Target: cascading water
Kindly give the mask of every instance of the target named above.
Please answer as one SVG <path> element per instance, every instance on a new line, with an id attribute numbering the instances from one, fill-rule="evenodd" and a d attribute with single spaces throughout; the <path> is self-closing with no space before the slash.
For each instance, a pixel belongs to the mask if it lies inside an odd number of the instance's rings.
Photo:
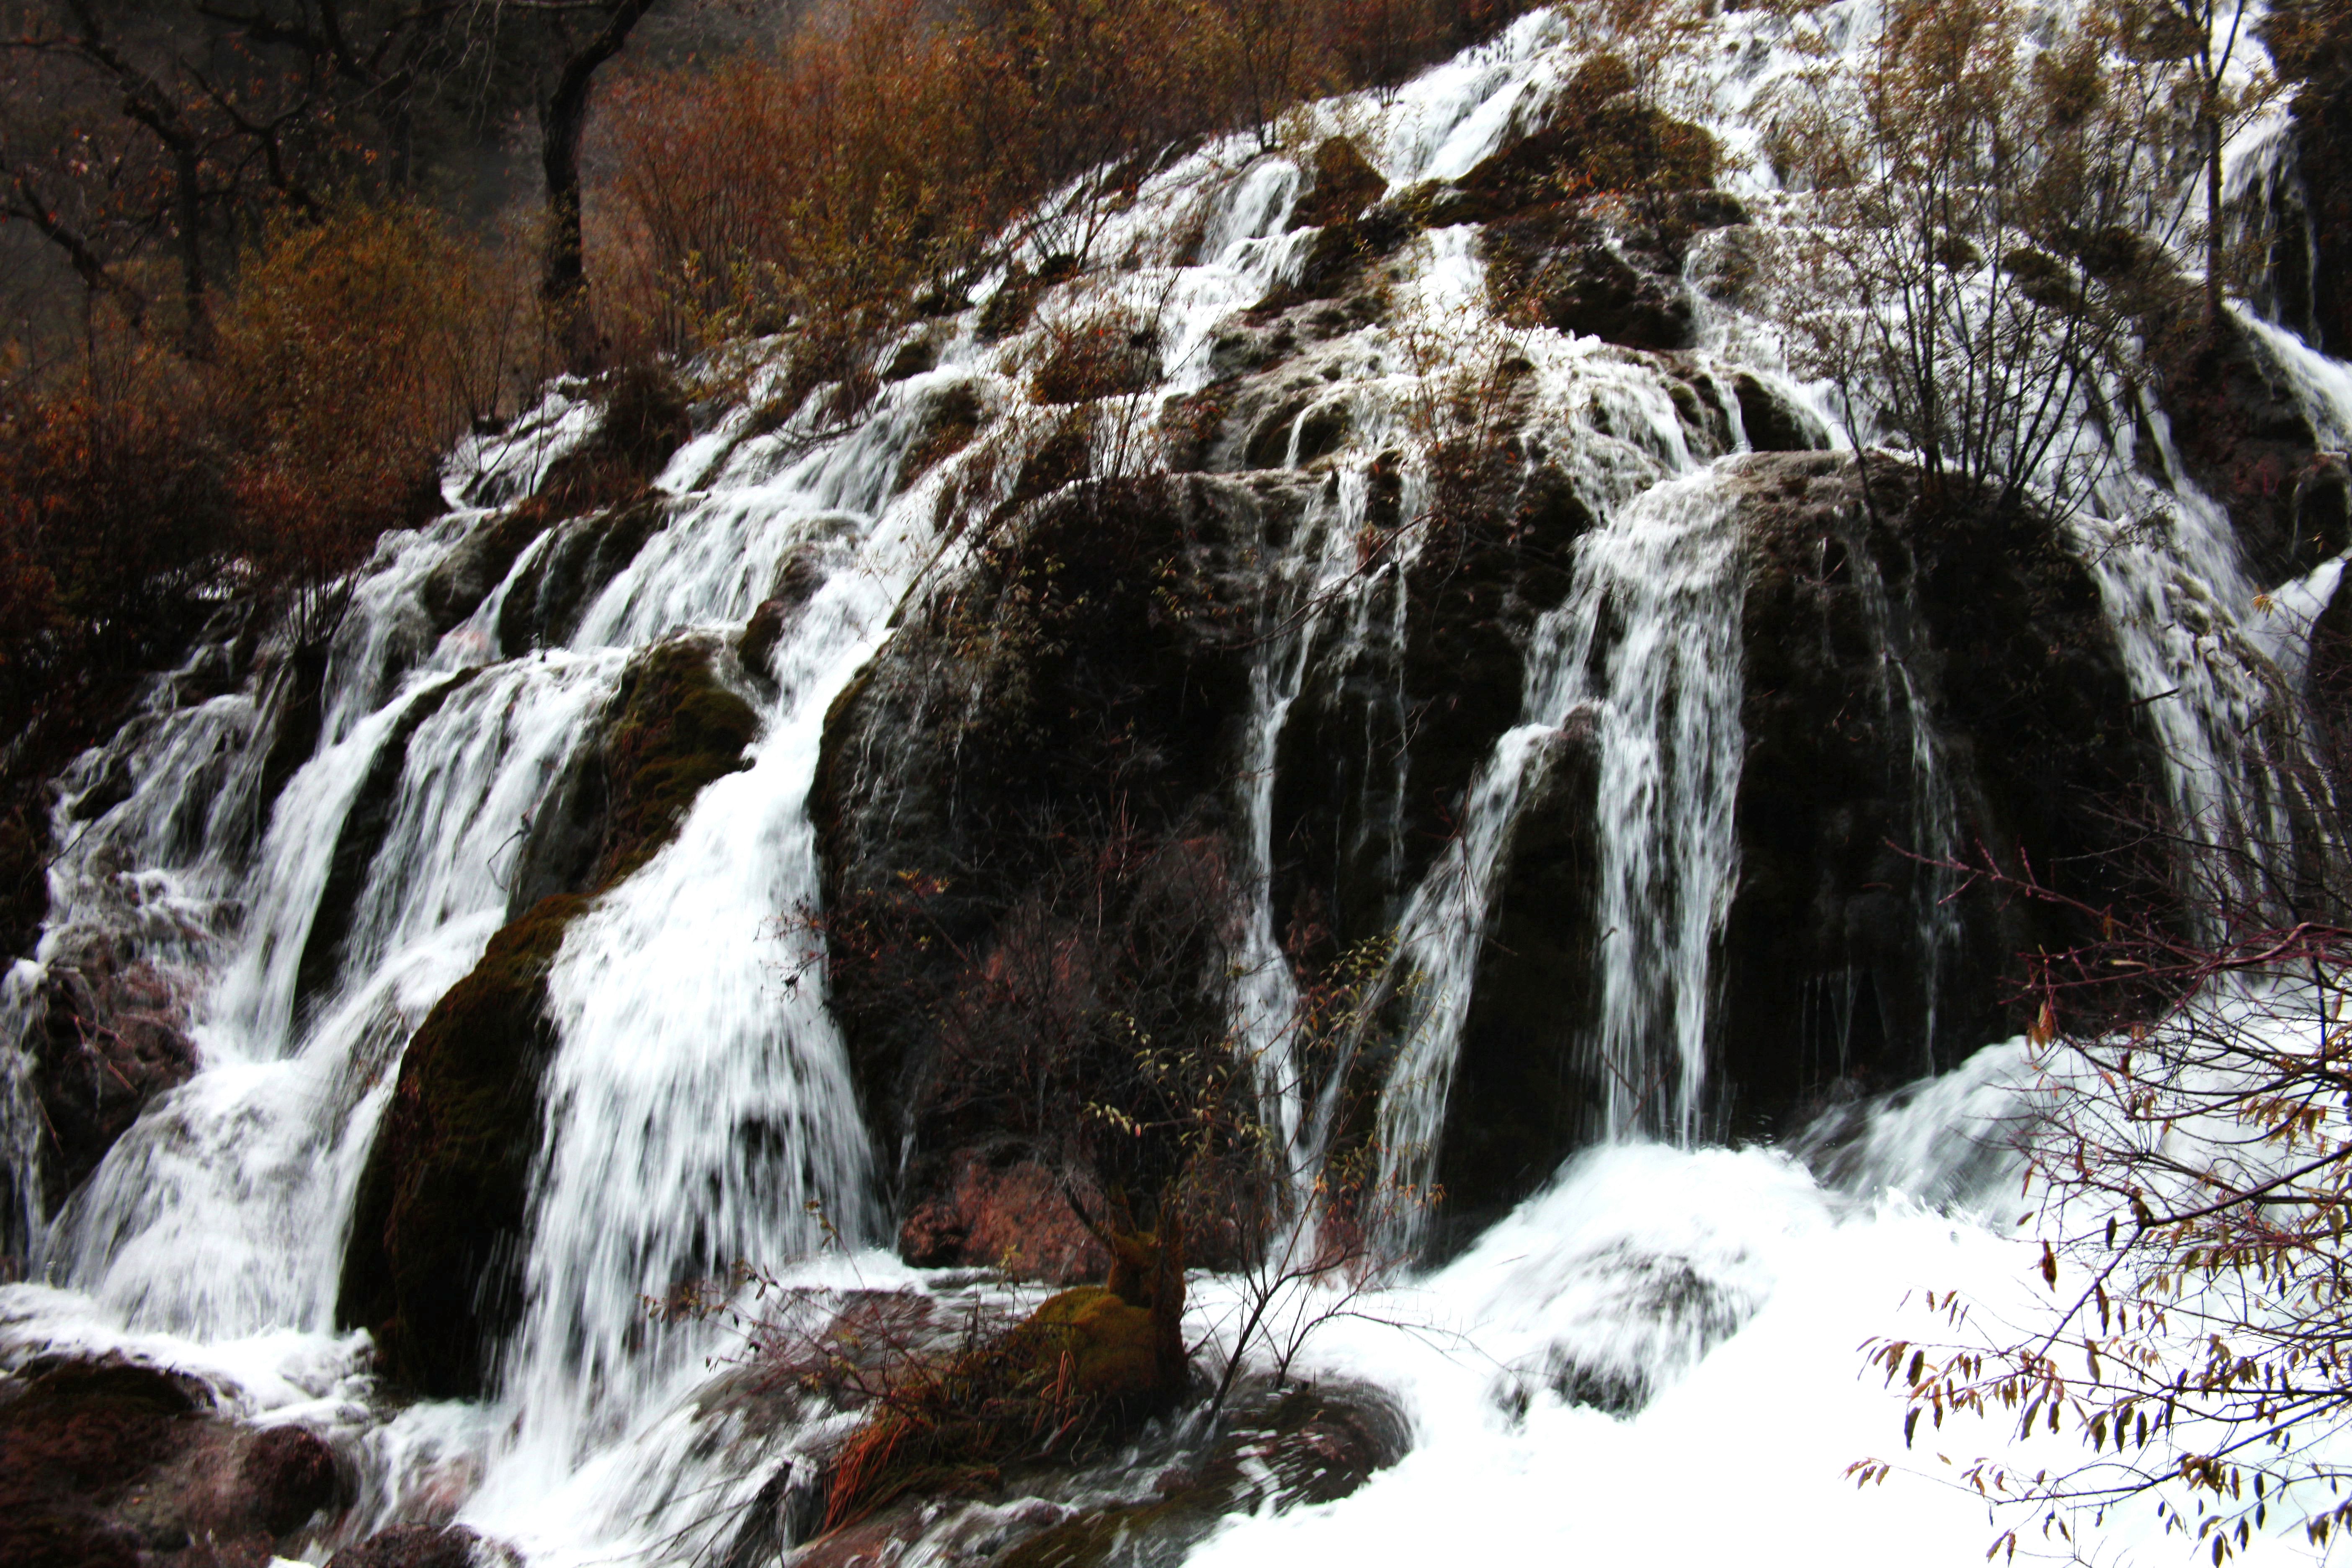
<path id="1" fill-rule="evenodd" d="M 1575 589 L 1537 628 L 1521 722 L 1505 735 L 1468 798 L 1461 837 L 1416 890 L 1401 926 L 1400 962 L 1414 978 L 1416 1004 L 1381 1100 L 1387 1180 L 1418 1187 L 1430 1181 L 1460 1025 L 1483 941 L 1492 879 L 1529 780 L 1557 745 L 1588 743 L 1599 751 L 1601 866 L 1599 1029 L 1591 1048 L 1606 1083 L 1600 1131 L 1612 1139 L 1661 1133 L 1687 1140 L 1694 1132 L 1705 1062 L 1705 955 L 1721 922 L 1735 868 L 1729 816 L 1738 759 L 1738 542 L 1728 498 L 1704 474 L 1652 486 L 1579 544 Z"/>
<path id="2" fill-rule="evenodd" d="M 1155 322 L 1162 379 L 1095 424 L 1097 473 L 1132 472 L 1172 400 L 1211 387 L 1225 325 L 1309 264 L 1298 162 L 1236 140 L 1171 163 L 1100 226 L 1097 268 L 1048 291 L 1024 335 L 984 342 L 973 310 L 943 330 L 932 363 L 842 426 L 717 414 L 656 479 L 664 521 L 547 646 L 506 647 L 511 611 L 568 536 L 544 533 L 455 626 L 431 618 L 425 597 L 441 572 L 595 428 L 593 402 L 568 385 L 504 436 L 471 438 L 451 461 L 448 516 L 383 542 L 324 650 L 280 636 L 240 689 L 193 702 L 165 676 L 130 728 L 61 779 L 50 918 L 37 958 L 9 974 L 0 1023 L 30 1041 L 46 974 L 99 942 L 148 967 L 185 1012 L 203 1068 L 145 1112 L 63 1206 L 46 1212 L 29 1047 L 4 1058 L 0 1126 L 30 1283 L 0 1289 L 0 1346 L 13 1364 L 49 1348 L 117 1349 L 212 1377 L 243 1415 L 312 1425 L 360 1459 L 362 1495 L 349 1529 L 454 1514 L 541 1562 L 691 1561 L 817 1430 L 712 1428 L 706 1361 L 729 1346 L 714 1323 L 648 1320 L 645 1302 L 751 1259 L 809 1286 L 959 1289 L 883 1255 L 884 1184 L 805 922 L 822 896 L 812 801 L 827 719 L 920 594 L 970 564 L 958 517 L 1006 500 L 1039 430 L 1003 416 L 968 451 L 910 477 L 929 398 L 953 385 L 1009 411 L 1042 333 L 1111 304 Z M 1855 1340 L 1903 1329 L 1907 1289 L 1965 1282 L 1997 1300 L 2023 1271 L 2013 1238 L 1958 1213 L 2011 1176 L 1969 1132 L 2021 1090 L 2016 1048 L 1994 1047 L 1812 1156 L 1705 1148 L 1715 953 L 1740 875 L 1744 429 L 1732 379 L 1753 371 L 1801 405 L 1764 321 L 1712 304 L 1679 361 L 1492 321 L 1473 226 L 1428 232 L 1402 253 L 1391 320 L 1335 327 L 1288 419 L 1279 466 L 1315 486 L 1297 526 L 1256 541 L 1257 627 L 1233 777 L 1244 905 L 1230 1005 L 1307 1174 L 1331 1119 L 1283 1051 L 1296 994 L 1276 914 L 1276 775 L 1294 710 L 1318 667 L 1401 658 L 1419 536 L 1374 539 L 1373 462 L 1401 450 L 1403 517 L 1444 504 L 1429 466 L 1434 366 L 1509 365 L 1521 451 L 1542 450 L 1594 520 L 1570 552 L 1566 590 L 1525 631 L 1517 714 L 1475 764 L 1448 840 L 1396 897 L 1392 984 L 1407 1001 L 1379 1105 L 1384 1174 L 1413 1187 L 1433 1179 L 1465 1026 L 1526 801 L 1554 768 L 1591 770 L 1596 866 L 1591 992 L 1589 1152 L 1454 1262 L 1317 1339 L 1303 1365 L 1394 1389 L 1416 1427 L 1415 1452 L 1350 1501 L 1230 1523 L 1199 1550 L 1202 1563 L 1347 1551 L 1379 1560 L 1559 1542 L 1697 1562 L 1782 1530 L 1812 1557 L 1862 1562 L 1937 1540 L 1979 1555 L 1973 1504 L 1923 1524 L 1916 1497 L 1830 1501 L 1842 1465 L 1884 1442 L 1894 1407 L 1852 1377 Z M 746 766 L 704 789 L 668 843 L 570 927 L 546 984 L 556 1037 L 531 1180 L 520 1315 L 484 1400 L 390 1406 L 370 1384 L 365 1336 L 335 1334 L 336 1293 L 356 1189 L 408 1038 L 507 920 L 522 844 L 639 655 L 685 636 L 759 716 Z M 2279 591 L 2263 619 L 2223 510 L 2188 483 L 2152 409 L 2156 460 L 2111 464 L 2076 538 L 2186 813 L 2290 837 L 2242 738 L 2298 671 L 2298 635 L 2334 592 L 2340 560 Z M 1542 12 L 1392 95 L 1317 106 L 1301 123 L 1356 138 L 1393 189 L 1462 176 L 1531 121 L 1595 42 Z M 1933 696 L 1892 650 L 1878 674 L 1919 843 L 1944 851 L 1958 831 Z M 1738 146 L 1737 111 L 1767 79 L 1802 68 L 1770 16 L 1723 15 L 1688 71 Z M 2352 371 L 2245 317 L 2327 441 L 2352 433 Z M 816 571 L 769 651 L 744 663 L 735 636 L 791 560 Z M 1357 766 L 1385 791 L 1385 866 L 1405 864 L 1402 751 Z M 321 661 L 315 742 L 289 777 L 281 756 L 305 660 Z M 1703 1466 L 1725 1506 L 1662 1545 L 1655 1521 Z M 1204 1334 L 1230 1336 L 1234 1286 L 1205 1278 L 1194 1292 Z M 1307 457 L 1309 421 L 1340 407 L 1354 433 L 1337 456 Z M 1917 910 L 1929 962 L 1954 940 L 1935 883 Z M 1878 635 L 1917 613 L 1871 579 Z M 1768 221 L 1776 195 L 1760 167 L 1736 176 Z"/>

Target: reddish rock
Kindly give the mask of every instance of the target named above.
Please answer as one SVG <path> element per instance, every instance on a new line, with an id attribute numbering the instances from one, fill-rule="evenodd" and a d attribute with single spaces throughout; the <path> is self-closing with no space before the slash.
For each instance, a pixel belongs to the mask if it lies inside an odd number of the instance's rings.
<path id="1" fill-rule="evenodd" d="M 141 1563 L 146 1568 L 263 1568 L 280 1545 L 294 1548 L 302 1527 L 339 1500 L 338 1466 L 331 1449 L 314 1435 L 291 1426 L 258 1431 L 219 1416 L 203 1384 L 162 1368 L 110 1359 L 38 1363 L 17 1376 L 0 1378 L 0 1563 L 27 1568 Z"/>
<path id="2" fill-rule="evenodd" d="M 39 1166 L 50 1212 L 86 1180 L 113 1143 L 154 1098 L 189 1079 L 197 1065 L 196 1048 L 184 1031 L 186 1014 L 166 979 L 145 962 L 127 959 L 102 938 L 51 962 L 42 989 L 44 1014 L 33 1039 L 33 1088 L 40 1101 L 46 1131 Z"/>
<path id="3" fill-rule="evenodd" d="M 334 1505 L 339 1489 L 338 1468 L 332 1450 L 319 1436 L 299 1427 L 281 1426 L 261 1432 L 244 1451 L 238 1474 L 252 1511 L 272 1537 L 287 1535 Z"/>
<path id="4" fill-rule="evenodd" d="M 994 1267 L 1014 1277 L 1064 1284 L 1102 1279 L 1110 1266 L 1108 1255 L 1077 1219 L 1049 1172 L 1025 1159 L 993 1168 L 980 1152 L 966 1150 L 951 1154 L 943 1191 L 913 1207 L 901 1229 L 901 1255 L 919 1267 Z"/>

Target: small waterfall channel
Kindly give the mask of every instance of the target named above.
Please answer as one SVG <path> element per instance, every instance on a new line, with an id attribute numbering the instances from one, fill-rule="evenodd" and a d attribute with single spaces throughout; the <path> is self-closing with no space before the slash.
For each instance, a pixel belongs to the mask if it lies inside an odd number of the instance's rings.
<path id="1" fill-rule="evenodd" d="M 1034 326 L 992 342 L 975 306 L 940 332 L 931 362 L 846 423 L 754 419 L 774 372 L 702 425 L 653 480 L 660 521 L 560 625 L 533 610 L 572 523 L 541 533 L 455 625 L 436 626 L 436 587 L 597 424 L 587 388 L 565 384 L 515 426 L 452 454 L 441 519 L 383 541 L 324 648 L 236 624 L 160 678 L 122 734 L 59 780 L 48 923 L 1 991 L 0 1144 L 14 1205 L 0 1231 L 24 1281 L 0 1287 L 0 1359 L 117 1352 L 207 1379 L 237 1417 L 327 1435 L 359 1478 L 346 1538 L 394 1522 L 461 1521 L 538 1564 L 714 1562 L 779 1465 L 838 1428 L 711 1415 L 724 1323 L 649 1316 L 646 1303 L 749 1259 L 794 1286 L 1026 1303 L 1034 1289 L 907 1268 L 890 1249 L 889 1189 L 807 920 L 824 899 L 814 795 L 828 719 L 922 595 L 971 565 L 961 516 L 1006 500 L 1039 440 L 1020 364 L 1060 324 L 1112 305 L 1154 321 L 1161 377 L 1096 423 L 1097 476 L 1140 467 L 1180 402 L 1218 384 L 1232 322 L 1311 266 L 1315 231 L 1293 226 L 1306 161 L 1238 138 L 1171 163 L 1103 226 L 1092 268 L 1043 294 Z M 1419 1189 L 1439 1179 L 1461 1053 L 1532 797 L 1568 770 L 1589 781 L 1592 938 L 1572 1067 L 1597 1085 L 1571 1160 L 1449 1261 L 1372 1294 L 1302 1352 L 1301 1370 L 1388 1390 L 1412 1433 L 1407 1456 L 1346 1500 L 1236 1515 L 1185 1547 L 1201 1564 L 1353 1553 L 1369 1562 L 1578 1549 L 1701 1562 L 1774 1539 L 1822 1562 L 1981 1558 L 1980 1511 L 1956 1490 L 1845 1492 L 1843 1466 L 1888 1447 L 1900 1412 L 1856 1371 L 1855 1342 L 1923 1320 L 1914 1290 L 1958 1285 L 2022 1311 L 2027 1245 L 1983 1207 L 2014 1173 L 1977 1131 L 2023 1090 L 2023 1047 L 1992 1042 L 1955 1069 L 1852 1116 L 1841 1158 L 1816 1172 L 1782 1146 L 1724 1147 L 1713 1075 L 1727 923 L 1742 882 L 1743 612 L 1756 564 L 1748 386 L 1846 444 L 1818 390 L 1798 384 L 1758 318 L 1702 298 L 1696 347 L 1663 356 L 1492 320 L 1474 226 L 1451 225 L 1408 243 L 1388 321 L 1336 327 L 1307 351 L 1270 466 L 1313 480 L 1299 521 L 1254 541 L 1257 617 L 1230 804 L 1246 906 L 1231 987 L 1234 1035 L 1258 1049 L 1276 1126 L 1309 1182 L 1336 1112 L 1282 1053 L 1297 991 L 1285 950 L 1283 769 L 1300 714 L 1343 674 L 1401 715 L 1426 536 L 1382 526 L 1437 506 L 1425 392 L 1441 364 L 1508 363 L 1518 450 L 1542 455 L 1590 522 L 1564 550 L 1560 592 L 1516 630 L 1517 680 L 1433 851 L 1414 846 L 1406 741 L 1325 759 L 1360 782 L 1347 851 L 1389 881 L 1394 1031 L 1377 1096 L 1383 1178 Z M 336 1308 L 357 1194 L 410 1037 L 509 921 L 529 844 L 639 660 L 681 643 L 757 718 L 743 765 L 701 790 L 668 842 L 567 928 L 545 981 L 553 1038 L 530 1174 L 519 1308 L 480 1399 L 394 1401 Z M 2340 559 L 2254 603 L 2225 510 L 2189 484 L 2157 413 L 2153 459 L 2114 464 L 2074 541 L 2189 816 L 2293 825 L 2258 781 L 2247 736 L 2300 678 L 2302 637 L 2335 589 Z M 57 973 L 131 974 L 195 1047 L 200 1070 L 147 1108 L 61 1206 L 47 1206 L 32 1047 Z M 1313 131 L 1353 136 L 1393 191 L 1464 177 L 1530 121 L 1598 43 L 1542 11 L 1391 95 L 1316 106 Z M 1920 612 L 1872 575 L 1880 707 L 1896 716 L 1904 829 L 1925 854 L 1958 852 L 1959 784 L 1895 626 Z M 1720 48 L 1684 88 L 1738 147 L 1738 112 L 1767 79 L 1802 68 L 1768 15 L 1741 10 L 1711 20 Z M 2328 441 L 2352 433 L 2352 372 L 2251 315 L 2244 324 Z M 1899 912 L 1919 927 L 1932 1042 L 1943 959 L 1961 940 L 1934 881 Z M 987 411 L 971 446 L 918 472 L 935 400 L 952 386 Z M 1244 1286 L 1202 1274 L 1192 1299 L 1203 1342 L 1229 1334 Z M 986 1561 L 969 1511 L 902 1560 Z M 744 624 L 795 573 L 802 588 L 772 644 L 745 654 Z M 1760 163 L 1725 177 L 1769 224 L 1778 192 Z M 1351 435 L 1310 451 L 1333 410 Z"/>

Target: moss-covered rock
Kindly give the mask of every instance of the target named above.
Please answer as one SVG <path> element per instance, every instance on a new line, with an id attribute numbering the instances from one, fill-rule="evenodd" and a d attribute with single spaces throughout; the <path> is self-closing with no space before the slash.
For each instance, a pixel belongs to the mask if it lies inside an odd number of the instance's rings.
<path id="1" fill-rule="evenodd" d="M 598 743 L 610 789 L 605 840 L 592 879 L 598 888 L 610 887 L 635 871 L 671 839 L 692 802 L 710 782 L 747 766 L 744 752 L 757 733 L 759 718 L 748 702 L 720 683 L 711 670 L 711 648 L 683 639 L 661 644 L 632 665 L 621 682 L 614 710 L 607 715 Z"/>
<path id="2" fill-rule="evenodd" d="M 541 1131 L 541 1078 L 557 1041 L 545 1007 L 544 980 L 571 920 L 585 906 L 578 896 L 558 895 L 496 934 L 476 967 L 436 1004 L 410 1042 L 360 1186 L 341 1283 L 338 1317 L 372 1331 L 387 1371 L 432 1397 L 471 1397 L 485 1389 L 496 1347 L 519 1313 L 528 1177 Z"/>
<path id="3" fill-rule="evenodd" d="M 1024 1325 L 1044 1369 L 1065 1361 L 1067 1386 L 1077 1394 L 1098 1399 L 1147 1399 L 1166 1392 L 1158 1357 L 1154 1317 L 1150 1310 L 1131 1304 L 1105 1286 L 1083 1286 L 1066 1290 L 1042 1304 Z"/>
<path id="4" fill-rule="evenodd" d="M 436 637 L 466 620 L 509 574 L 520 555 L 555 523 L 561 514 L 553 506 L 529 499 L 474 528 L 429 572 L 418 593 Z"/>
<path id="5" fill-rule="evenodd" d="M 1703 189 L 1712 184 L 1722 157 L 1713 135 L 1642 101 L 1631 69 L 1615 56 L 1601 53 L 1583 63 L 1567 85 L 1516 129 L 1520 132 L 1466 174 L 1443 202 L 1443 222 L 1489 222 L 1538 206 L 1590 194 L 1650 194 Z"/>
<path id="6" fill-rule="evenodd" d="M 1352 220 L 1386 194 L 1388 183 L 1369 163 L 1352 140 L 1343 136 L 1328 138 L 1317 146 L 1307 170 L 1312 184 L 1295 207 L 1292 220 L 1300 226 L 1320 226 Z"/>
<path id="7" fill-rule="evenodd" d="M 1601 1131 L 1592 1123 L 1606 1091 L 1588 1047 L 1597 1018 L 1596 993 L 1583 979 L 1595 972 L 1601 847 L 1597 837 L 1601 756 L 1591 714 L 1579 712 L 1549 738 L 1514 824 L 1460 1034 L 1435 1175 L 1444 1194 L 1440 1245 L 1467 1239 L 1547 1182 L 1568 1156 Z"/>
<path id="8" fill-rule="evenodd" d="M 30 1058 L 26 1084 L 39 1110 L 42 1136 L 35 1166 L 46 1212 L 55 1214 L 147 1107 L 195 1073 L 198 1049 L 187 1031 L 188 1016 L 164 971 L 137 956 L 138 947 L 85 929 L 68 932 L 45 965 L 33 1026 L 24 1039 Z"/>

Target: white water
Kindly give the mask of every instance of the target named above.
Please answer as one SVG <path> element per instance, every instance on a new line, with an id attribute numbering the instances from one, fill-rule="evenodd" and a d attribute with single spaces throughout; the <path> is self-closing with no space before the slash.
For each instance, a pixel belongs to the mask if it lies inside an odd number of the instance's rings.
<path id="1" fill-rule="evenodd" d="M 93 826 L 65 823 L 39 963 L 62 963 L 92 933 L 124 933 L 188 1002 L 205 1068 L 148 1113 L 59 1215 L 25 1215 L 35 1284 L 0 1289 L 0 1355 L 107 1345 L 201 1372 L 247 1416 L 313 1425 L 361 1459 L 359 1529 L 453 1513 L 545 1563 L 682 1559 L 805 1433 L 737 1433 L 715 1446 L 693 1409 L 715 1333 L 647 1325 L 641 1300 L 741 1258 L 783 1264 L 818 1248 L 828 1225 L 864 1243 L 887 1228 L 839 1038 L 786 918 L 819 889 L 807 801 L 826 711 L 886 637 L 904 596 L 960 563 L 934 529 L 945 483 L 993 468 L 1001 492 L 1038 422 L 1006 416 L 947 468 L 898 490 L 922 396 L 960 378 L 1007 410 L 1023 398 L 1006 349 L 977 344 L 966 318 L 930 373 L 892 388 L 846 432 L 747 437 L 743 409 L 688 444 L 661 478 L 674 515 L 584 612 L 567 646 L 509 658 L 496 639 L 505 586 L 432 647 L 417 594 L 448 550 L 592 426 L 578 388 L 562 388 L 505 437 L 470 440 L 452 462 L 450 517 L 382 547 L 332 647 L 322 741 L 259 830 L 256 803 L 271 686 L 179 707 L 168 681 L 119 752 L 136 790 Z M 1870 1126 L 1832 1185 L 1779 1152 L 1692 1148 L 1705 1100 L 1708 952 L 1734 889 L 1741 552 L 1717 449 L 1694 440 L 1655 365 L 1594 342 L 1532 331 L 1501 343 L 1533 367 L 1530 423 L 1601 521 L 1577 547 L 1570 595 L 1532 635 L 1521 716 L 1477 773 L 1455 837 L 1404 900 L 1396 973 L 1412 977 L 1412 1013 L 1381 1107 L 1392 1176 L 1427 1180 L 1490 905 L 1519 803 L 1563 743 L 1593 747 L 1601 779 L 1596 1136 L 1609 1139 L 1448 1267 L 1316 1340 L 1311 1363 L 1394 1389 L 1413 1420 L 1414 1452 L 1349 1500 L 1226 1526 L 1195 1560 L 1253 1563 L 1309 1552 L 1389 1562 L 1579 1552 L 1693 1563 L 1758 1552 L 1818 1562 L 1978 1561 L 1990 1533 L 1973 1500 L 1926 1479 L 1850 1493 L 1843 1466 L 1896 1444 L 1900 1405 L 1859 1373 L 1858 1341 L 1905 1331 L 1931 1286 L 2015 1303 L 2022 1245 L 1968 1209 L 2000 1163 L 1970 1142 L 2016 1061 L 2000 1047 Z M 795 545 L 820 545 L 829 574 L 761 671 L 725 668 L 762 720 L 751 766 L 706 790 L 671 845 L 571 929 L 550 983 L 560 1036 L 534 1190 L 525 1309 L 489 1403 L 384 1408 L 366 1377 L 364 1339 L 333 1332 L 334 1296 L 353 1189 L 406 1037 L 503 921 L 515 843 L 635 651 L 682 631 L 719 638 L 740 626 Z M 1282 1129 L 1310 1153 L 1317 1128 L 1281 1044 L 1290 992 L 1270 901 L 1274 772 L 1283 725 L 1314 658 L 1400 643 L 1403 560 L 1356 570 L 1372 455 L 1403 445 L 1407 512 L 1426 502 L 1412 408 L 1426 377 L 1498 349 L 1468 229 L 1420 241 L 1393 319 L 1317 351 L 1358 426 L 1305 525 L 1264 563 L 1271 591 L 1238 785 L 1251 913 L 1234 1005 L 1243 1036 L 1263 1046 Z M 2294 657 L 2294 629 L 2259 616 L 2221 510 L 2180 483 L 2158 488 L 2122 467 L 2082 532 L 2140 696 L 2176 756 L 2179 801 L 2201 817 L 2276 811 L 2246 776 L 2244 735 Z M 1045 296 L 1042 321 L 1119 304 L 1159 320 L 1166 382 L 1097 426 L 1102 467 L 1139 463 L 1163 395 L 1204 385 L 1214 334 L 1297 264 L 1297 166 L 1235 142 L 1174 164 L 1103 230 L 1093 271 Z M 1465 173 L 1573 69 L 1591 39 L 1544 13 L 1395 95 L 1321 106 L 1317 130 L 1350 130 L 1395 185 Z M 455 673 L 476 670 L 408 740 L 393 820 L 354 907 L 342 969 L 324 995 L 298 1000 L 295 977 L 343 816 L 404 710 Z M 1792 62 L 1767 15 L 1722 16 L 1685 73 L 1697 108 L 1728 115 Z M 2331 440 L 2352 429 L 2352 371 L 2253 322 Z M 1740 363 L 1787 386 L 1767 322 L 1716 311 L 1696 360 L 1717 380 Z M 1546 1382 L 1565 1366 L 1654 1393 L 1628 1420 L 1567 1403 Z M 884 1254 L 800 1266 L 800 1282 L 929 1288 Z M 36 1133 L 11 1053 L 0 1152 L 26 1170 Z M 1914 727 L 1921 822 L 1948 822 L 1931 732 Z M 1230 1284 L 1199 1281 L 1201 1331 L 1229 1321 Z M 2309 617 L 2335 583 L 2315 574 L 2276 612 Z M 68 796 L 92 785 L 109 759 L 93 755 L 65 781 Z M 12 1019 L 37 975 L 28 963 L 8 978 Z"/>

